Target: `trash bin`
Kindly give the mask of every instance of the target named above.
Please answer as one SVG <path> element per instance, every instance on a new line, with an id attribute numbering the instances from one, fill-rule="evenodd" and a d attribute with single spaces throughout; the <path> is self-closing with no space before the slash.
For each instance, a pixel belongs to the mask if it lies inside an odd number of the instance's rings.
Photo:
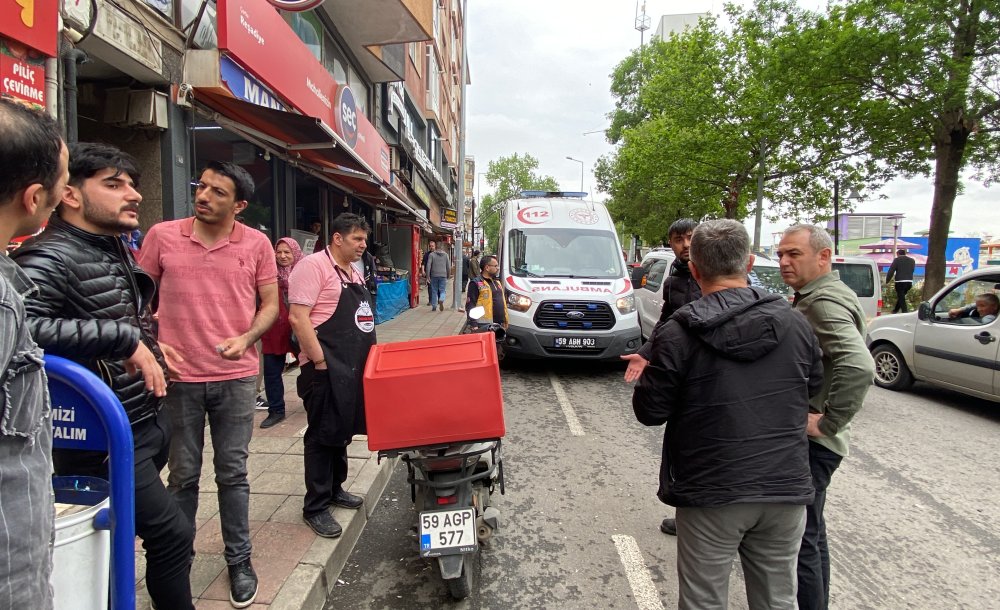
<path id="1" fill-rule="evenodd" d="M 55 608 L 77 610 L 106 610 L 109 606 L 109 584 L 111 560 L 111 533 L 107 526 L 107 510 L 109 506 L 109 483 L 101 478 L 64 476 L 53 478 L 53 485 L 57 506 L 54 537 L 52 581 Z"/>
<path id="2" fill-rule="evenodd" d="M 494 333 L 479 333 L 374 345 L 369 353 L 364 374 L 365 407 L 369 450 L 376 451 L 502 438 L 505 433 L 503 402 Z"/>

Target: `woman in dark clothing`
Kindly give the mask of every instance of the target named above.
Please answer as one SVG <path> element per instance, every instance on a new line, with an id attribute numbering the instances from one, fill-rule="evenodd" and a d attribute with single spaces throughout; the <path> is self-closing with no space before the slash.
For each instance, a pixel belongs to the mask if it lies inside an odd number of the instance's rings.
<path id="1" fill-rule="evenodd" d="M 294 239 L 286 237 L 278 240 L 274 250 L 278 269 L 278 281 L 280 296 L 278 318 L 272 326 L 261 338 L 265 389 L 268 405 L 268 415 L 259 426 L 264 429 L 274 426 L 285 418 L 284 388 L 282 378 L 287 352 L 297 352 L 297 346 L 293 346 L 291 326 L 288 321 L 288 278 L 293 268 L 304 257 L 300 247 Z"/>

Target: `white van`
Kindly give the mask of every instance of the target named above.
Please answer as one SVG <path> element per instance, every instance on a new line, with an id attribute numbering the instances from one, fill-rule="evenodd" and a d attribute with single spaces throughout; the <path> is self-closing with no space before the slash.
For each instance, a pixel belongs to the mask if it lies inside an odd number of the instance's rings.
<path id="1" fill-rule="evenodd" d="M 640 349 L 641 341 L 633 290 L 613 221 L 603 203 L 583 201 L 584 193 L 524 191 L 521 198 L 509 201 L 505 207 L 500 244 L 501 276 L 507 296 L 510 323 L 505 346 L 507 356 L 524 357 L 561 357 L 611 360 Z"/>
<path id="2" fill-rule="evenodd" d="M 883 305 L 881 279 L 877 266 L 874 260 L 864 257 L 844 256 L 834 255 L 831 261 L 832 269 L 839 272 L 840 279 L 854 291 L 858 298 L 865 316 L 869 320 L 881 315 Z"/>

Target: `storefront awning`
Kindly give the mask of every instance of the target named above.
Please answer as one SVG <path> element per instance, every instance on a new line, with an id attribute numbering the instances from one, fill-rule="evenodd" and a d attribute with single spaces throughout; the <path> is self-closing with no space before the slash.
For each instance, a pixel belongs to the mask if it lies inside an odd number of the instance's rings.
<path id="1" fill-rule="evenodd" d="M 271 144 L 290 157 L 303 159 L 328 166 L 335 170 L 339 168 L 346 175 L 371 181 L 377 193 L 381 181 L 363 160 L 359 159 L 334 131 L 321 120 L 313 117 L 274 109 L 219 94 L 207 89 L 196 88 L 196 100 L 216 113 L 213 120 L 231 130 L 248 135 Z"/>

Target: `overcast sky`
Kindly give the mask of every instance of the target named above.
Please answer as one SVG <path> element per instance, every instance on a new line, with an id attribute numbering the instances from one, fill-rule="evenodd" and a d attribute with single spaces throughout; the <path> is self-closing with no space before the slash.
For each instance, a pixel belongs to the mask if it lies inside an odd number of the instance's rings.
<path id="1" fill-rule="evenodd" d="M 640 44 L 640 34 L 635 28 L 636 0 L 468 0 L 470 85 L 468 94 L 466 154 L 476 157 L 477 172 L 485 172 L 489 161 L 516 153 L 529 153 L 540 161 L 539 173 L 553 176 L 565 191 L 580 189 L 580 164 L 566 159 L 568 155 L 584 162 L 583 189 L 601 199 L 607 196 L 596 192 L 592 170 L 598 157 L 613 150 L 600 131 L 608 126 L 607 115 L 613 108 L 609 77 L 615 66 Z M 933 186 L 929 180 L 898 181 L 881 190 L 889 199 L 866 201 L 854 207 L 859 212 L 906 214 L 901 234 L 910 234 L 928 227 Z M 955 204 L 952 227 L 956 237 L 979 231 L 1000 236 L 1000 188 L 988 190 L 970 180 Z M 722 0 L 649 0 L 644 3 L 652 24 L 644 39 L 651 37 L 662 14 L 722 11 Z M 790 222 L 764 225 L 761 245 L 770 245 L 772 231 L 781 230 Z M 814 9 L 826 2 L 802 0 L 801 5 Z M 482 183 L 480 195 L 489 193 L 488 184 Z"/>

